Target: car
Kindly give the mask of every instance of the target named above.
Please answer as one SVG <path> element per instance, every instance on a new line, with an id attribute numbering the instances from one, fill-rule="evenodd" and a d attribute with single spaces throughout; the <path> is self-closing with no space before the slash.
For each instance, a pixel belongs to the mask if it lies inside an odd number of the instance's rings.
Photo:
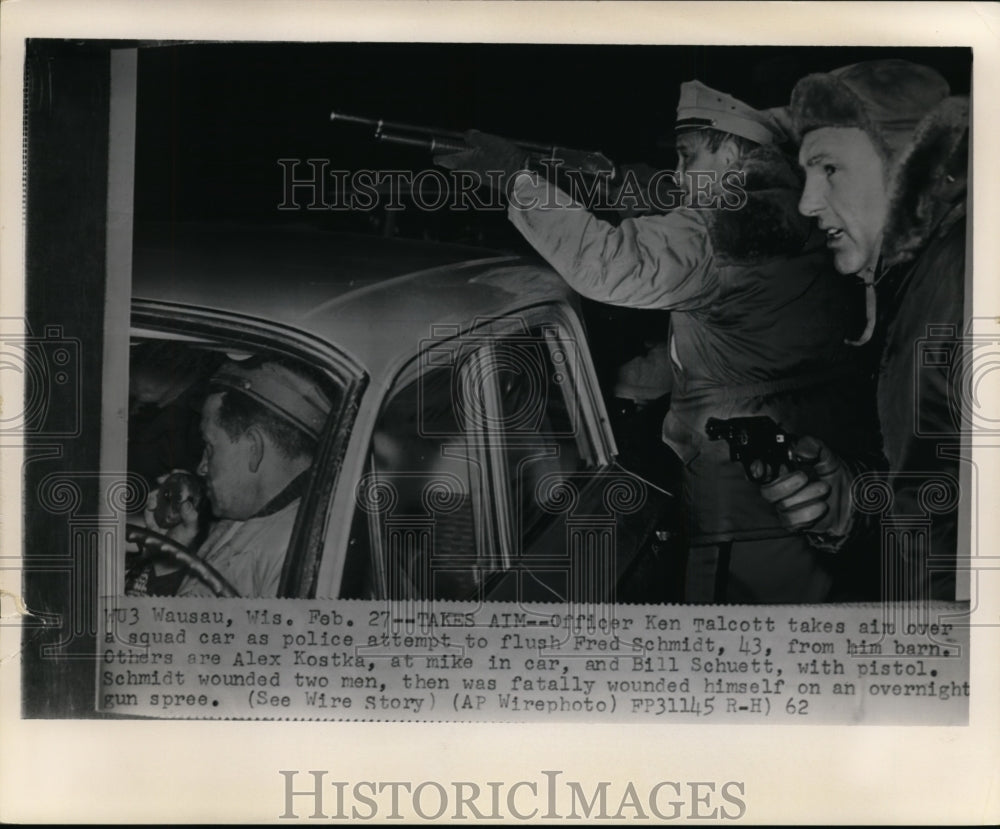
<path id="1" fill-rule="evenodd" d="M 151 341 L 181 344 L 206 362 L 268 356 L 292 362 L 321 384 L 334 404 L 322 435 L 286 555 L 278 595 L 282 597 L 584 602 L 663 601 L 674 596 L 669 494 L 620 466 L 575 294 L 541 261 L 473 248 L 321 231 L 313 229 L 164 224 L 137 227 L 134 238 L 130 340 L 132 351 Z M 169 554 L 171 548 L 136 530 L 145 556 Z M 234 595 L 200 567 L 197 555 L 179 555 L 222 595 Z"/>

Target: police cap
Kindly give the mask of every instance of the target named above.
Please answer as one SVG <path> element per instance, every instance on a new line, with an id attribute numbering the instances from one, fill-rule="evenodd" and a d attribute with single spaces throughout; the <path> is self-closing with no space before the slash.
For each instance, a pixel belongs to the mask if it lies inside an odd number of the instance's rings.
<path id="1" fill-rule="evenodd" d="M 713 129 L 745 138 L 758 144 L 765 145 L 774 143 L 782 137 L 782 129 L 769 114 L 758 111 L 732 96 L 709 87 L 698 80 L 681 83 L 675 132 L 680 133 L 694 130 Z"/>
<path id="2" fill-rule="evenodd" d="M 324 423 L 332 408 L 331 401 L 317 384 L 299 372 L 277 362 L 249 360 L 243 363 L 230 362 L 223 365 L 210 380 L 212 386 L 236 390 L 256 401 L 283 419 L 314 438 L 318 438 Z"/>

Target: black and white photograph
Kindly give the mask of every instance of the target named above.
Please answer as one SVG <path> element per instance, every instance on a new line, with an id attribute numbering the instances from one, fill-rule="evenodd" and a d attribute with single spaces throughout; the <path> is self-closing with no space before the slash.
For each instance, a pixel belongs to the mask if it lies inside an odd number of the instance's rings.
<path id="1" fill-rule="evenodd" d="M 81 730 L 74 765 L 112 729 L 143 745 L 143 760 L 112 759 L 115 771 L 140 780 L 125 809 L 88 801 L 77 820 L 533 820 L 991 822 L 996 753 L 982 744 L 997 677 L 978 668 L 996 654 L 997 582 L 991 530 L 1000 351 L 992 226 L 996 158 L 986 124 L 997 62 L 996 40 L 968 26 L 948 35 L 917 16 L 882 42 L 858 4 L 788 4 L 800 25 L 856 14 L 867 35 L 781 35 L 774 4 L 388 3 L 366 17 L 357 4 L 250 4 L 245 22 L 207 15 L 202 28 L 169 18 L 170 3 L 116 5 L 130 13 L 104 26 L 5 5 L 3 237 L 3 708 L 21 746 L 35 727 Z M 919 789 L 964 745 L 970 803 L 929 807 Z M 856 803 L 781 801 L 789 785 L 839 775 Z M 170 726 L 168 790 L 147 797 L 147 754 Z M 225 733 L 247 778 L 196 776 Z M 0 815 L 49 820 L 62 809 L 18 797 L 2 784 Z M 941 759 L 909 776 L 891 770 L 909 742 Z M 775 26 L 727 38 L 726 26 L 752 18 Z M 836 771 L 875 740 L 873 760 Z M 4 778 L 27 775 L 4 751 Z M 328 747 L 349 739 L 356 761 Z M 258 757 L 264 733 L 281 748 Z M 474 746 L 496 745 L 493 766 Z M 973 21 L 984 7 L 955 3 Z M 717 747 L 747 741 L 726 760 Z M 804 759 L 827 739 L 827 758 Z M 577 13 L 580 33 L 559 28 Z"/>

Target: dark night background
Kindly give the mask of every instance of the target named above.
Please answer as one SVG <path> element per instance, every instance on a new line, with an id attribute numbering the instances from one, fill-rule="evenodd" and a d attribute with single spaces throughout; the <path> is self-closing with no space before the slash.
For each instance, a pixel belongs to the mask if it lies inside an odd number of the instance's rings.
<path id="1" fill-rule="evenodd" d="M 970 50 L 957 48 L 717 47 L 440 44 L 210 44 L 168 45 L 139 49 L 136 220 L 303 222 L 341 229 L 361 229 L 359 217 L 327 212 L 277 210 L 283 180 L 278 158 L 329 158 L 331 169 L 424 169 L 431 166 L 428 153 L 376 143 L 364 128 L 329 123 L 331 110 L 464 131 L 471 127 L 512 137 L 601 151 L 614 160 L 672 167 L 674 157 L 656 144 L 671 131 L 681 81 L 698 79 L 760 108 L 785 104 L 798 77 L 865 59 L 895 56 L 933 65 L 948 79 L 954 93 L 969 92 Z M 507 237 L 496 227 L 504 246 L 518 246 L 516 232 Z M 399 221 L 399 233 L 407 235 L 407 218 Z M 423 227 L 408 234 L 423 235 Z M 432 235 L 447 236 L 447 228 Z"/>
<path id="2" fill-rule="evenodd" d="M 969 92 L 971 50 L 960 48 L 617 46 L 591 45 L 282 43 L 153 45 L 139 50 L 135 221 L 230 222 L 281 224 L 474 244 L 533 255 L 502 211 L 424 212 L 411 205 L 402 212 L 305 210 L 308 196 L 297 190 L 303 210 L 279 210 L 285 177 L 277 159 L 300 159 L 299 176 L 308 174 L 305 159 L 329 159 L 329 170 L 423 170 L 433 167 L 430 152 L 376 142 L 371 129 L 329 122 L 330 111 L 462 131 L 472 127 L 520 139 L 600 151 L 618 163 L 643 163 L 672 170 L 675 159 L 662 140 L 671 134 L 681 81 L 697 79 L 761 108 L 786 104 L 795 81 L 806 74 L 873 58 L 900 57 L 934 66 L 947 78 L 955 94 Z M 633 311 L 583 303 L 601 383 L 608 388 L 618 365 L 665 331 L 663 312 Z"/>

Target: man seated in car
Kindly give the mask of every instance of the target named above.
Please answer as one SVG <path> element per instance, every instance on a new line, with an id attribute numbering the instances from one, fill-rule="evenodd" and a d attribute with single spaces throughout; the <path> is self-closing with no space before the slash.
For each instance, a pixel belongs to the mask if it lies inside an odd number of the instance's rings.
<path id="1" fill-rule="evenodd" d="M 201 432 L 206 448 L 196 471 L 204 480 L 206 493 L 216 520 L 196 554 L 219 572 L 242 597 L 276 597 L 283 563 L 321 429 L 331 409 L 330 401 L 316 383 L 298 370 L 279 362 L 254 360 L 223 365 L 210 381 L 209 392 L 202 409 Z M 151 494 L 145 513 L 147 526 L 184 545 L 190 545 L 198 533 L 197 512 L 189 500 L 180 505 L 180 523 L 166 532 L 156 524 L 154 514 L 159 492 Z M 182 596 L 212 595 L 211 591 L 200 579 L 187 575 L 177 592 Z"/>

